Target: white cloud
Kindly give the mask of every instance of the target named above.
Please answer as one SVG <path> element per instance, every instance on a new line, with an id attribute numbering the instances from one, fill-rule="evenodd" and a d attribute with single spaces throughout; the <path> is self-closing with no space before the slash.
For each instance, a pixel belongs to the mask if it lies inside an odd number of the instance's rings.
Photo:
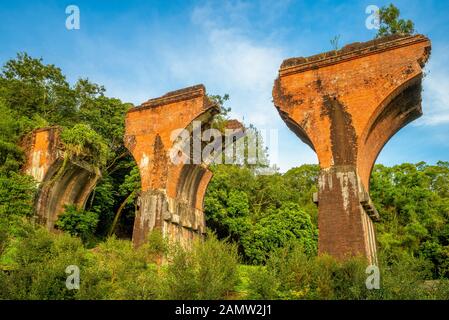
<path id="1" fill-rule="evenodd" d="M 271 93 L 273 82 L 277 75 L 277 71 L 283 57 L 282 48 L 274 46 L 270 43 L 256 42 L 244 35 L 248 31 L 232 27 L 225 27 L 220 22 L 221 15 L 229 15 L 233 20 L 244 21 L 244 11 L 248 9 L 245 4 L 240 3 L 232 7 L 226 6 L 214 9 L 209 5 L 195 8 L 192 13 L 192 22 L 197 26 L 200 33 L 198 37 L 203 40 L 195 39 L 195 45 L 183 50 L 172 50 L 167 55 L 172 76 L 187 83 L 203 82 L 211 93 L 229 93 L 231 97 L 230 104 L 233 110 L 233 115 L 257 125 L 265 125 L 273 122 L 273 118 L 277 113 L 271 101 Z M 248 24 L 242 22 L 239 26 Z"/>
<path id="2" fill-rule="evenodd" d="M 272 88 L 280 65 L 287 56 L 285 48 L 271 41 L 275 36 L 276 30 L 264 34 L 262 39 L 252 34 L 253 29 L 248 19 L 248 10 L 253 10 L 246 3 L 237 2 L 233 5 L 226 4 L 214 7 L 209 3 L 204 6 L 195 8 L 191 15 L 191 21 L 198 30 L 196 36 L 192 36 L 192 44 L 180 50 L 169 49 L 163 54 L 170 71 L 170 75 L 180 83 L 189 84 L 204 83 L 209 93 L 216 94 L 228 93 L 231 97 L 229 104 L 232 109 L 231 116 L 243 121 L 247 124 L 251 123 L 268 132 L 272 129 L 278 130 L 279 139 L 276 150 L 269 140 L 265 142 L 269 149 L 269 156 L 271 161 L 275 160 L 282 171 L 303 163 L 317 163 L 316 156 L 313 151 L 299 140 L 288 128 L 279 115 L 272 101 Z M 280 14 L 274 10 L 271 14 Z M 266 10 L 263 14 L 270 15 Z"/>
<path id="3" fill-rule="evenodd" d="M 429 78 L 425 86 L 424 97 L 424 115 L 422 119 L 419 123 L 423 125 L 437 125 L 444 124 L 449 122 L 449 80 L 448 78 L 449 74 L 437 74 L 430 77 Z"/>
<path id="4" fill-rule="evenodd" d="M 428 67 L 429 73 L 424 80 L 423 105 L 424 116 L 415 123 L 418 125 L 423 125 L 434 126 L 449 123 L 449 71 L 447 68 L 447 58 L 440 55 L 434 55 L 431 59 Z M 440 47 L 438 51 L 441 52 L 447 52 L 445 48 Z"/>

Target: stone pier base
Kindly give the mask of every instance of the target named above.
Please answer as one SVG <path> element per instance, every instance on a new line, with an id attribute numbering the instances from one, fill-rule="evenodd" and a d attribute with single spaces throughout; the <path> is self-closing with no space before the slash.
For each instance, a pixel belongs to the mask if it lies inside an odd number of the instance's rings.
<path id="1" fill-rule="evenodd" d="M 319 241 L 319 250 L 320 254 L 329 254 L 337 258 L 342 260 L 350 256 L 358 256 L 366 257 L 371 264 L 377 264 L 376 245 L 373 221 L 378 219 L 378 215 L 358 176 L 354 166 L 338 166 L 327 169 L 322 169 L 319 178 L 319 191 L 318 195 L 319 209 L 318 221 L 320 234 Z"/>
<path id="2" fill-rule="evenodd" d="M 138 200 L 138 207 L 134 225 L 133 240 L 134 246 L 139 246 L 145 242 L 148 234 L 154 230 L 159 230 L 165 238 L 171 241 L 175 241 L 186 247 L 190 245 L 196 239 L 202 238 L 206 233 L 204 215 L 200 210 L 193 208 L 187 203 L 168 197 L 163 190 L 149 190 L 141 193 Z"/>

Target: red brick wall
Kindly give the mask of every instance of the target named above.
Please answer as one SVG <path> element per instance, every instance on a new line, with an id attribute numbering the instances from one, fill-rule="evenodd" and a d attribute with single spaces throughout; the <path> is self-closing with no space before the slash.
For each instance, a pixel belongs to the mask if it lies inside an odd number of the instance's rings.
<path id="1" fill-rule="evenodd" d="M 284 61 L 273 89 L 274 102 L 284 120 L 295 133 L 316 151 L 322 171 L 322 175 L 327 175 L 327 169 L 343 166 L 351 166 L 356 180 L 361 182 L 366 190 L 369 190 L 369 180 L 374 162 L 386 142 L 401 128 L 421 115 L 421 87 L 422 69 L 430 54 L 430 41 L 424 36 L 418 35 L 407 37 L 393 37 L 365 43 L 350 45 L 339 51 L 330 52 L 307 58 L 295 58 Z M 320 251 L 329 253 L 339 257 L 349 254 L 371 254 L 363 248 L 372 248 L 366 241 L 374 241 L 366 235 L 371 226 L 367 224 L 357 194 L 350 197 L 350 206 L 342 206 L 343 196 L 341 188 L 329 190 L 320 189 L 319 195 Z"/>
<path id="2" fill-rule="evenodd" d="M 26 155 L 26 161 L 22 169 L 26 173 L 32 176 L 38 182 L 42 182 L 49 169 L 54 163 L 59 156 L 58 146 L 59 140 L 59 128 L 55 127 L 46 128 L 35 130 L 24 138 L 22 142 L 22 146 Z"/>
<path id="3" fill-rule="evenodd" d="M 206 189 L 212 175 L 208 169 L 199 164 L 174 164 L 170 158 L 170 150 L 175 143 L 171 140 L 174 131 L 178 129 L 186 129 L 191 131 L 192 121 L 201 121 L 202 127 L 207 128 L 213 117 L 220 109 L 208 98 L 203 84 L 168 93 L 160 98 L 153 99 L 128 112 L 126 119 L 126 125 L 125 144 L 134 157 L 139 167 L 142 182 L 141 205 L 136 215 L 133 233 L 133 241 L 135 245 L 141 245 L 145 240 L 148 232 L 157 228 L 172 240 L 178 240 L 182 238 L 184 242 L 188 242 L 205 232 L 205 226 L 203 210 L 203 200 Z"/>
<path id="4" fill-rule="evenodd" d="M 63 155 L 63 147 L 60 140 L 60 129 L 56 127 L 37 129 L 24 138 L 21 143 L 26 155 L 26 160 L 22 170 L 26 173 L 34 177 L 39 184 L 39 188 L 36 200 L 35 210 L 40 222 L 45 225 L 49 230 L 53 230 L 56 221 L 58 217 L 64 210 L 65 205 L 74 204 L 80 208 L 84 208 L 86 202 L 95 185 L 99 178 L 99 173 L 88 165 L 84 166 L 72 159 L 67 163 L 66 167 L 62 171 Z"/>

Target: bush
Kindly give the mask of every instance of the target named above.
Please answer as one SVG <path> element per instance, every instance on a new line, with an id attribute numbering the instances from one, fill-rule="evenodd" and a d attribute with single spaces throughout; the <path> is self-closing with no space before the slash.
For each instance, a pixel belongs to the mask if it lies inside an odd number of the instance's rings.
<path id="1" fill-rule="evenodd" d="M 0 289 L 0 298 L 5 299 L 74 299 L 75 292 L 67 289 L 66 284 L 67 275 L 65 271 L 68 265 L 74 265 L 81 266 L 83 262 L 84 250 L 80 241 L 67 235 L 54 235 L 43 229 L 37 229 L 20 240 L 16 245 L 14 252 L 14 263 L 9 266 L 7 277 L 4 273 L 1 280 L 3 284 Z"/>
<path id="2" fill-rule="evenodd" d="M 251 262 L 257 264 L 263 263 L 271 252 L 288 244 L 293 241 L 299 243 L 305 250 L 308 255 L 312 255 L 316 254 L 318 233 L 316 228 L 313 224 L 310 216 L 300 209 L 297 204 L 287 203 L 279 209 L 270 211 L 268 215 L 260 220 L 248 234 L 244 237 L 242 241 L 246 256 L 248 256 Z"/>
<path id="3" fill-rule="evenodd" d="M 196 242 L 191 249 L 184 249 L 178 244 L 169 246 L 159 233 L 153 231 L 146 244 L 138 248 L 133 248 L 131 241 L 110 238 L 93 249 L 86 250 L 79 239 L 66 234 L 53 234 L 42 228 L 31 229 L 21 237 L 17 237 L 8 245 L 7 252 L 2 255 L 0 261 L 0 299 L 55 299 L 60 300 L 75 299 L 224 299 L 237 283 L 237 255 L 235 246 L 219 241 L 213 236 L 202 242 Z M 66 268 L 72 264 L 80 268 L 80 290 L 67 290 L 66 285 L 67 275 Z M 166 263 L 160 263 L 163 256 Z M 6 266 L 5 260 L 10 261 Z"/>
<path id="4" fill-rule="evenodd" d="M 348 300 L 373 299 L 449 299 L 449 284 L 447 280 L 433 281 L 426 281 L 431 274 L 431 264 L 427 261 L 406 255 L 396 256 L 381 256 L 380 267 L 380 289 L 367 290 L 365 283 L 368 275 L 366 271 L 367 263 L 362 259 L 357 257 L 341 262 L 337 261 L 333 258 L 328 256 L 308 257 L 300 246 L 295 245 L 275 251 L 268 260 L 266 266 L 255 271 L 250 278 L 249 291 L 249 297 L 259 299 L 344 299 Z"/>
<path id="5" fill-rule="evenodd" d="M 382 37 L 390 35 L 398 34 L 403 35 L 410 35 L 414 33 L 414 23 L 410 20 L 399 19 L 400 14 L 400 10 L 392 4 L 388 5 L 390 6 L 385 6 L 380 9 L 379 12 L 380 27 L 376 36 L 377 38 Z"/>
<path id="6" fill-rule="evenodd" d="M 82 273 L 80 289 L 77 294 L 77 299 L 155 299 L 161 296 L 160 283 L 160 278 L 158 274 L 158 267 L 152 259 L 153 257 L 150 253 L 155 252 L 146 246 L 139 249 L 134 249 L 130 241 L 109 238 L 107 241 L 101 244 L 90 252 Z"/>
<path id="7" fill-rule="evenodd" d="M 425 283 L 431 276 L 431 263 L 423 259 L 413 257 L 404 253 L 400 254 L 387 254 L 385 253 L 380 255 L 381 281 L 380 286 L 380 290 L 376 290 L 372 292 L 372 298 L 385 300 L 392 299 L 406 300 L 407 299 L 432 299 L 435 293 L 438 295 L 440 288 L 436 288 L 438 291 L 433 293 L 426 288 Z"/>
<path id="8" fill-rule="evenodd" d="M 11 218 L 12 215 L 21 216 L 32 216 L 34 211 L 33 207 L 34 201 L 34 197 L 36 190 L 36 184 L 32 177 L 13 172 L 6 174 L 0 173 L 0 217 L 7 217 Z"/>
<path id="9" fill-rule="evenodd" d="M 105 165 L 109 157 L 110 151 L 103 137 L 91 128 L 89 125 L 81 123 L 75 125 L 69 129 L 64 129 L 61 134 L 61 139 L 64 144 L 67 155 L 67 157 L 77 157 L 97 167 L 101 167 Z"/>
<path id="10" fill-rule="evenodd" d="M 75 205 L 68 205 L 65 210 L 58 218 L 55 224 L 57 228 L 70 234 L 74 236 L 80 237 L 84 241 L 86 241 L 93 236 L 97 226 L 99 218 L 97 213 L 81 210 L 77 209 Z"/>
<path id="11" fill-rule="evenodd" d="M 8 232 L 9 231 L 7 229 L 3 223 L 0 223 L 0 257 L 1 257 L 7 246 L 9 241 Z"/>
<path id="12" fill-rule="evenodd" d="M 165 290 L 167 299 L 223 299 L 232 291 L 237 283 L 237 267 L 238 259 L 236 246 L 228 243 L 219 241 L 214 234 L 204 241 L 196 241 L 191 249 L 185 249 L 178 245 L 173 246 L 171 255 L 170 262 L 167 266 L 165 276 Z"/>
<path id="13" fill-rule="evenodd" d="M 198 299 L 223 299 L 229 292 L 233 290 L 237 282 L 237 268 L 238 262 L 237 249 L 235 245 L 219 241 L 213 234 L 203 242 L 197 242 L 195 245 L 195 257 L 197 261 L 198 268 L 197 273 L 197 279 L 199 286 Z"/>

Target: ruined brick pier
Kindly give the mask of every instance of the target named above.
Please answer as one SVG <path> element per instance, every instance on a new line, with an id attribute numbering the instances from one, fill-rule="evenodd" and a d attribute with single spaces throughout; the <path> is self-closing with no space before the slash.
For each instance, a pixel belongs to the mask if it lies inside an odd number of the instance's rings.
<path id="1" fill-rule="evenodd" d="M 372 169 L 378 155 L 383 147 L 395 133 L 410 122 L 421 116 L 421 82 L 423 74 L 422 70 L 430 54 L 431 45 L 429 39 L 420 35 L 403 37 L 397 36 L 346 46 L 342 50 L 329 52 L 306 58 L 294 58 L 285 60 L 282 64 L 273 89 L 274 102 L 282 118 L 293 132 L 316 152 L 321 170 L 319 178 L 319 190 L 316 201 L 319 207 L 319 253 L 326 253 L 341 259 L 354 255 L 366 256 L 370 262 L 375 263 L 377 259 L 374 226 L 372 221 L 380 219 L 369 197 L 369 182 Z"/>
<path id="2" fill-rule="evenodd" d="M 149 231 L 159 229 L 166 238 L 178 241 L 184 245 L 199 237 L 205 233 L 205 220 L 203 212 L 203 201 L 206 189 L 212 174 L 205 163 L 196 163 L 189 161 L 175 163 L 170 156 L 170 151 L 176 142 L 173 135 L 178 129 L 186 129 L 192 134 L 194 130 L 194 121 L 200 121 L 203 129 L 207 129 L 210 125 L 214 116 L 219 112 L 219 107 L 208 98 L 203 85 L 193 87 L 171 92 L 159 98 L 152 99 L 129 111 L 126 117 L 126 123 L 125 144 L 137 162 L 141 177 L 141 192 L 139 198 L 133 233 L 133 244 L 139 246 L 145 241 Z"/>
<path id="3" fill-rule="evenodd" d="M 35 207 L 36 214 L 40 223 L 46 226 L 48 230 L 53 230 L 56 221 L 58 217 L 65 209 L 65 205 L 75 205 L 80 209 L 84 208 L 89 196 L 94 188 L 100 176 L 99 172 L 88 164 L 76 159 L 67 159 L 64 165 L 64 149 L 60 140 L 60 128 L 56 127 L 49 127 L 36 130 L 27 135 L 21 142 L 22 147 L 25 151 L 26 161 L 22 170 L 33 177 L 38 184 L 38 193 L 36 198 Z"/>

